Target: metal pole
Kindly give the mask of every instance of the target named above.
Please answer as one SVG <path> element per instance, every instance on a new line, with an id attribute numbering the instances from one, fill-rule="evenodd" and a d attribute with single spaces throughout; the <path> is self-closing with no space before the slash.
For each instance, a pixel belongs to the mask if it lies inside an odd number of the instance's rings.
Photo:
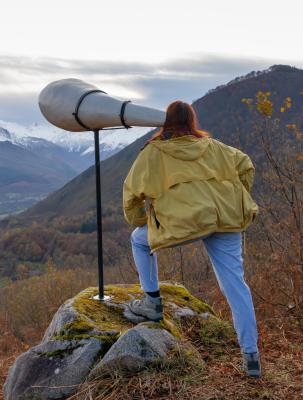
<path id="1" fill-rule="evenodd" d="M 96 300 L 102 300 L 100 301 L 109 300 L 112 296 L 104 296 L 104 291 L 103 268 L 103 254 L 102 231 L 102 214 L 101 191 L 101 171 L 100 158 L 99 135 L 99 130 L 94 130 L 95 154 L 95 165 L 96 187 L 96 198 L 97 232 L 98 268 L 99 292 L 99 294 L 93 297 Z"/>

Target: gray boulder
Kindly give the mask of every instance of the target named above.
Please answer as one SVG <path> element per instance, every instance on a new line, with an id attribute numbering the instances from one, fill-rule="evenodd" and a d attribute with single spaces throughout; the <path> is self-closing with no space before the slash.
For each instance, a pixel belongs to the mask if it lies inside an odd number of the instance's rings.
<path id="1" fill-rule="evenodd" d="M 153 324 L 144 323 L 143 325 L 140 324 L 124 333 L 112 346 L 99 363 L 95 366 L 90 375 L 89 378 L 90 379 L 97 375 L 99 371 L 105 367 L 111 369 L 135 370 L 136 371 L 140 370 L 154 361 L 160 358 L 164 358 L 169 350 L 176 346 L 177 342 L 176 338 L 165 329 L 156 329 L 152 328 Z"/>
<path id="2" fill-rule="evenodd" d="M 77 386 L 85 379 L 100 353 L 102 349 L 102 341 L 93 338 L 89 340 L 84 339 L 79 341 L 74 340 L 70 341 L 65 341 L 57 340 L 45 342 L 32 348 L 18 357 L 11 369 L 4 387 L 4 396 L 5 400 L 19 400 L 36 399 L 34 400 L 60 399 L 64 398 L 76 392 Z"/>
<path id="3" fill-rule="evenodd" d="M 72 299 L 69 299 L 59 307 L 45 333 L 43 337 L 42 342 L 45 342 L 49 340 L 55 335 L 59 334 L 59 332 L 63 329 L 65 325 L 76 320 L 78 314 L 74 309 L 72 306 Z"/>
<path id="4" fill-rule="evenodd" d="M 143 317 L 133 314 L 128 305 L 132 298 L 138 298 L 143 294 L 139 284 L 105 285 L 105 293 L 110 296 L 110 300 L 104 302 L 93 299 L 98 292 L 98 288 L 94 287 L 85 289 L 59 307 L 45 333 L 41 343 L 19 356 L 10 370 L 4 388 L 4 400 L 32 400 L 65 399 L 77 391 L 77 386 L 87 379 L 92 377 L 103 368 L 120 368 L 128 370 L 139 370 L 156 360 L 165 358 L 169 350 L 179 342 L 180 334 L 178 326 L 183 317 L 190 316 L 207 318 L 214 313 L 211 307 L 191 294 L 183 285 L 170 282 L 160 282 L 160 288 L 164 301 L 164 320 L 158 323 L 148 321 Z"/>

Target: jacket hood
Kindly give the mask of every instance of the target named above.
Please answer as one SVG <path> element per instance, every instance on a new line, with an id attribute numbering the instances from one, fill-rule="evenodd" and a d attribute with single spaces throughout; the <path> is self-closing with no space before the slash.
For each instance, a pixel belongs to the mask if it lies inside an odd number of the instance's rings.
<path id="1" fill-rule="evenodd" d="M 210 138 L 206 137 L 200 138 L 190 135 L 185 135 L 180 137 L 174 138 L 167 140 L 154 140 L 149 143 L 154 146 L 159 150 L 170 155 L 171 156 L 178 159 L 190 161 L 195 160 L 202 156 L 202 155 L 207 148 L 210 142 Z"/>

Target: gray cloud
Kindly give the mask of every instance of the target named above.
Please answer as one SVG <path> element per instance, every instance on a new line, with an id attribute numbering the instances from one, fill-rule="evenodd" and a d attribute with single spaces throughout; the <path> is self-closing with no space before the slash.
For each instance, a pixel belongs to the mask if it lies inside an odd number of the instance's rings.
<path id="1" fill-rule="evenodd" d="M 0 93 L 0 119 L 6 121 L 16 122 L 22 124 L 29 125 L 33 123 L 37 123 L 42 124 L 46 123 L 46 122 L 39 109 L 37 101 L 37 94 L 35 93 L 17 94 L 19 95 L 8 93 Z"/>
<path id="2" fill-rule="evenodd" d="M 172 100 L 179 99 L 189 102 L 201 97 L 210 89 L 228 82 L 237 76 L 244 75 L 253 70 L 260 70 L 265 69 L 274 64 L 285 63 L 285 61 L 274 59 L 252 58 L 232 58 L 221 55 L 212 55 L 202 54 L 187 58 L 178 58 L 159 63 L 130 62 L 94 60 L 69 60 L 65 59 L 0 56 L 0 119 L 22 123 L 45 122 L 37 106 L 37 100 L 39 92 L 44 85 L 53 80 L 68 77 L 75 77 L 92 82 L 118 83 L 128 89 L 137 91 L 144 96 L 139 104 L 148 105 L 164 109 Z M 303 62 L 288 63 L 303 68 Z"/>

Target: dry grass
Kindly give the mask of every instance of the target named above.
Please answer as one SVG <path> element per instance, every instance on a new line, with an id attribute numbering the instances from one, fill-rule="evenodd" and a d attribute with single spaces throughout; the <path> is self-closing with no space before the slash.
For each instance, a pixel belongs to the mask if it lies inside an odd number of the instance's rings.
<path id="1" fill-rule="evenodd" d="M 303 400 L 303 343 L 302 334 L 298 327 L 293 327 L 290 319 L 287 324 L 283 321 L 275 319 L 275 327 L 269 320 L 259 323 L 260 346 L 263 375 L 261 380 L 246 377 L 241 370 L 241 356 L 237 345 L 232 340 L 218 352 L 218 345 L 201 343 L 198 339 L 199 335 L 191 325 L 188 326 L 188 335 L 205 364 L 204 368 L 199 367 L 195 361 L 181 353 L 170 354 L 169 362 L 165 365 L 158 365 L 138 373 L 130 374 L 112 374 L 105 371 L 103 376 L 88 384 L 80 387 L 77 395 L 69 400 L 95 400 L 99 399 L 106 400 L 176 399 L 223 400 L 250 400 L 254 399 L 271 400 Z M 2 385 L 9 367 L 20 353 L 26 350 L 26 345 L 21 343 L 8 332 L 4 335 L 1 331 L 2 335 L 0 345 L 0 377 Z"/>
<path id="2" fill-rule="evenodd" d="M 199 384 L 203 383 L 204 379 L 203 372 L 205 365 L 204 361 L 199 352 L 189 343 L 183 340 L 174 350 L 170 351 L 165 362 L 158 361 L 151 365 L 141 372 L 111 371 L 104 368 L 100 376 L 93 381 L 83 384 L 76 395 L 70 397 L 68 400 L 101 399 L 111 400 L 116 399 L 137 399 L 166 398 L 177 394 L 184 399 L 189 389 L 195 387 Z"/>
<path id="3" fill-rule="evenodd" d="M 4 398 L 3 397 L 3 385 L 5 381 L 8 371 L 9 367 L 13 364 L 17 356 L 21 353 L 25 351 L 30 347 L 24 343 L 23 343 L 16 338 L 9 329 L 6 320 L 0 320 L 0 399 Z"/>
<path id="4" fill-rule="evenodd" d="M 256 308 L 263 375 L 261 380 L 246 377 L 242 370 L 242 361 L 240 351 L 233 332 L 221 325 L 211 331 L 196 323 L 191 318 L 183 319 L 182 330 L 184 337 L 184 348 L 188 347 L 188 351 L 179 351 L 171 352 L 167 362 L 163 364 L 159 363 L 147 368 L 141 372 L 130 374 L 121 371 L 111 372 L 104 370 L 103 375 L 94 381 L 81 385 L 77 394 L 69 400 L 95 400 L 99 399 L 110 400 L 176 399 L 223 400 L 250 400 L 254 399 L 271 400 L 303 400 L 303 341 L 302 332 L 292 316 L 264 313 L 264 303 Z M 20 353 L 26 350 L 29 342 L 23 343 L 14 336 L 6 321 L 0 321 L 1 325 L 0 354 L 0 377 L 2 385 L 9 368 Z M 231 322 L 231 317 L 228 305 L 218 289 L 212 289 L 210 302 L 213 306 L 216 314 Z M 37 332 L 37 338 L 42 336 L 44 327 L 41 332 Z M 73 292 L 76 287 L 73 280 Z M 202 294 L 201 299 L 206 299 Z"/>
<path id="5" fill-rule="evenodd" d="M 263 373 L 262 379 L 247 378 L 242 371 L 242 360 L 238 347 L 232 339 L 219 351 L 216 344 L 202 344 L 203 340 L 199 340 L 200 332 L 195 331 L 195 327 L 188 321 L 188 327 L 183 329 L 185 334 L 187 329 L 187 340 L 191 337 L 191 343 L 195 343 L 195 347 L 199 355 L 194 357 L 190 356 L 190 352 L 176 351 L 170 354 L 167 363 L 153 366 L 139 373 L 114 372 L 104 371 L 102 376 L 94 381 L 82 385 L 77 394 L 69 398 L 69 400 L 141 400 L 145 399 L 220 400 L 250 400 L 254 399 L 271 400 L 298 400 L 303 399 L 303 345 L 301 337 L 296 329 L 283 329 L 274 331 L 262 324 L 259 334 L 264 345 L 260 347 Z"/>
<path id="6" fill-rule="evenodd" d="M 33 345 L 41 339 L 45 330 L 50 322 L 54 314 L 62 303 L 66 300 L 76 295 L 79 291 L 96 283 L 96 274 L 94 271 L 74 270 L 69 269 L 60 271 L 54 269 L 41 276 L 20 280 L 5 287 L 0 290 L 0 317 L 4 315 L 11 332 L 16 338 L 29 344 Z"/>

